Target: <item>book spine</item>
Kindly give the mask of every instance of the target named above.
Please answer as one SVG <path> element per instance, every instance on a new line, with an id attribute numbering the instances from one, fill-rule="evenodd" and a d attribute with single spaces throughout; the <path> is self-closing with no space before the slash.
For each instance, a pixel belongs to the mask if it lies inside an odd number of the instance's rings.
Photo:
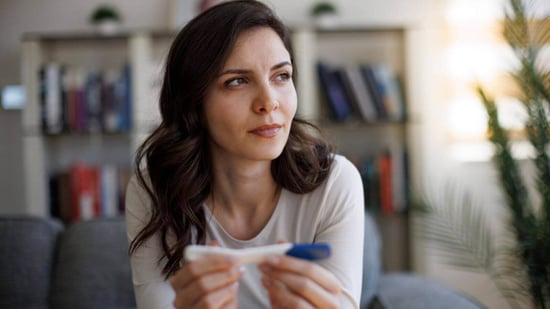
<path id="1" fill-rule="evenodd" d="M 88 132 L 97 132 L 101 131 L 101 78 L 99 73 L 95 72 L 88 72 L 86 80 L 85 92 L 86 112 L 86 128 Z"/>
<path id="2" fill-rule="evenodd" d="M 319 62 L 317 66 L 320 85 L 331 110 L 333 118 L 338 121 L 344 121 L 348 120 L 351 114 L 350 105 L 346 97 L 343 86 L 337 77 L 336 73 L 329 68 L 326 64 Z"/>
<path id="3" fill-rule="evenodd" d="M 382 213 L 387 215 L 394 213 L 393 189 L 392 172 L 392 159 L 391 155 L 388 151 L 381 155 L 379 159 L 380 181 L 380 204 Z"/>
<path id="4" fill-rule="evenodd" d="M 376 212 L 380 211 L 380 186 L 379 171 L 376 158 L 368 158 L 362 162 L 359 167 L 363 182 L 365 197 L 365 205 L 366 209 L 372 212 Z"/>
<path id="5" fill-rule="evenodd" d="M 387 111 L 384 102 L 383 91 L 383 86 L 376 78 L 372 67 L 365 64 L 360 66 L 361 74 L 366 84 L 373 103 L 375 107 L 378 118 L 384 120 L 388 118 Z"/>
<path id="6" fill-rule="evenodd" d="M 102 127 L 105 132 L 115 132 L 119 130 L 119 117 L 120 115 L 117 109 L 117 104 L 118 104 L 115 91 L 116 84 L 118 76 L 116 72 L 112 70 L 108 70 L 108 71 L 104 73 L 101 84 L 101 109 Z"/>
<path id="7" fill-rule="evenodd" d="M 71 221 L 87 220 L 95 217 L 100 214 L 99 193 L 99 183 L 97 170 L 93 167 L 79 163 L 72 166 L 70 169 L 71 180 L 72 212 Z"/>
<path id="8" fill-rule="evenodd" d="M 344 72 L 347 77 L 347 81 L 349 81 L 349 87 L 353 96 L 355 97 L 357 106 L 363 120 L 367 122 L 375 122 L 377 119 L 377 115 L 374 103 L 368 89 L 368 87 L 363 78 L 360 71 L 358 66 L 350 66 L 345 68 L 344 67 Z"/>
<path id="9" fill-rule="evenodd" d="M 377 80 L 381 85 L 381 89 L 383 89 L 383 97 L 385 105 L 387 111 L 388 119 L 394 121 L 402 121 L 404 118 L 404 104 L 398 79 L 393 70 L 386 64 L 382 63 L 373 67 L 373 71 Z"/>
<path id="10" fill-rule="evenodd" d="M 62 72 L 60 64 L 55 63 L 51 63 L 45 66 L 45 101 L 44 105 L 45 111 L 45 132 L 49 134 L 58 134 L 62 132 L 63 125 L 62 120 L 62 115 L 61 76 Z"/>
<path id="11" fill-rule="evenodd" d="M 119 211 L 118 198 L 118 177 L 117 168 L 113 165 L 108 164 L 102 166 L 101 169 L 100 185 L 101 189 L 101 215 L 108 217 L 112 217 L 118 215 Z"/>
<path id="12" fill-rule="evenodd" d="M 118 84 L 117 94 L 120 96 L 118 99 L 120 117 L 119 130 L 124 131 L 130 130 L 132 126 L 132 104 L 133 100 L 132 96 L 131 77 L 131 68 L 129 64 L 126 64 L 123 69 L 121 79 Z"/>

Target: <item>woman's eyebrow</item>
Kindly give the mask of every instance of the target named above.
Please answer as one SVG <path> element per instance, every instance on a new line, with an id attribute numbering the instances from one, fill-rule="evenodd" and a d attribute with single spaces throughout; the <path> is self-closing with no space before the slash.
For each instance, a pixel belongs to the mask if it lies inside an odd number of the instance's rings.
<path id="1" fill-rule="evenodd" d="M 284 61 L 282 62 L 277 64 L 272 67 L 271 70 L 275 70 L 285 66 L 291 66 L 292 68 L 292 64 L 288 61 Z"/>
<path id="2" fill-rule="evenodd" d="M 227 69 L 219 74 L 219 76 L 222 76 L 228 74 L 247 74 L 252 72 L 252 70 L 246 69 Z M 285 66 L 292 66 L 292 64 L 288 61 L 284 61 L 274 65 L 271 69 L 271 70 L 275 70 Z"/>

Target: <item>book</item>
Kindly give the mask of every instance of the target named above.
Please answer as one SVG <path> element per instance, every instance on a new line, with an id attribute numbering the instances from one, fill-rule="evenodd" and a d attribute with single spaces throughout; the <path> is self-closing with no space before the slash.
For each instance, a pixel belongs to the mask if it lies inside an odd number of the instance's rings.
<path id="1" fill-rule="evenodd" d="M 131 129 L 132 123 L 132 101 L 131 72 L 131 68 L 129 64 L 125 64 L 122 70 L 121 78 L 119 80 L 115 88 L 119 107 L 118 111 L 120 115 L 119 118 L 119 131 L 126 131 Z"/>
<path id="2" fill-rule="evenodd" d="M 61 66 L 60 79 L 60 99 L 61 105 L 60 103 L 61 113 L 61 132 L 67 132 L 69 129 L 70 107 L 69 104 L 69 89 L 70 83 L 68 71 L 68 67 L 64 65 Z"/>
<path id="3" fill-rule="evenodd" d="M 372 67 L 372 71 L 380 86 L 381 91 L 385 108 L 386 108 L 388 119 L 395 121 L 401 121 L 405 119 L 404 104 L 400 84 L 396 75 L 392 68 L 383 62 Z"/>
<path id="4" fill-rule="evenodd" d="M 71 221 L 72 214 L 71 203 L 71 194 L 70 187 L 71 189 L 70 177 L 68 172 L 60 172 L 53 174 L 49 177 L 49 181 L 50 211 L 51 216 L 61 219 L 63 222 L 67 223 Z"/>
<path id="5" fill-rule="evenodd" d="M 123 132 L 130 129 L 131 121 L 131 96 L 129 80 L 129 66 L 126 64 L 122 70 L 108 70 L 103 73 L 102 84 L 102 98 L 101 102 L 102 110 L 101 109 L 103 130 L 106 132 Z"/>
<path id="6" fill-rule="evenodd" d="M 119 122 L 119 114 L 117 110 L 117 99 L 115 96 L 115 87 L 118 77 L 117 72 L 111 69 L 104 72 L 103 77 L 101 80 L 101 120 L 102 128 L 104 132 L 115 132 L 118 130 Z"/>
<path id="7" fill-rule="evenodd" d="M 51 215 L 60 219 L 66 223 L 94 218 L 99 216 L 104 217 L 112 217 L 120 215 L 124 213 L 124 199 L 126 189 L 131 173 L 129 168 L 122 168 L 112 164 L 105 164 L 100 166 L 90 165 L 86 163 L 74 163 L 67 170 L 53 173 L 49 178 L 50 210 Z"/>
<path id="8" fill-rule="evenodd" d="M 346 97 L 350 107 L 350 119 L 355 119 L 362 120 L 361 112 L 360 112 L 357 100 L 354 95 L 349 81 L 343 69 L 344 68 L 336 68 L 334 71 L 336 77 L 343 88 L 344 93 Z"/>
<path id="9" fill-rule="evenodd" d="M 71 67 L 67 67 L 66 74 L 64 82 L 66 106 L 66 119 L 65 128 L 67 132 L 76 131 L 76 86 L 76 73 Z"/>
<path id="10" fill-rule="evenodd" d="M 109 133 L 118 132 L 127 132 L 131 126 L 132 99 L 131 94 L 130 66 L 126 64 L 120 69 L 108 69 L 104 71 L 90 71 L 79 67 L 67 66 L 56 63 L 51 63 L 41 67 L 39 73 L 40 83 L 39 92 L 41 108 L 42 131 L 47 134 L 57 134 L 68 132 L 88 133 L 105 132 Z"/>
<path id="11" fill-rule="evenodd" d="M 380 186 L 380 208 L 383 214 L 390 214 L 394 213 L 393 186 L 392 156 L 390 152 L 386 150 L 378 159 L 379 172 Z"/>
<path id="12" fill-rule="evenodd" d="M 394 208 L 395 212 L 401 213 L 406 211 L 408 202 L 408 192 L 407 188 L 409 187 L 408 178 L 408 157 L 406 149 L 401 151 L 395 151 L 391 158 L 393 158 L 392 163 L 393 172 L 392 173 L 394 204 Z"/>
<path id="13" fill-rule="evenodd" d="M 360 114 L 362 119 L 367 122 L 375 122 L 377 119 L 377 115 L 374 103 L 358 66 L 347 66 L 342 69 L 343 80 L 350 97 L 355 98 L 351 101 L 355 103 L 356 108 Z"/>
<path id="14" fill-rule="evenodd" d="M 102 127 L 101 113 L 102 89 L 102 76 L 97 72 L 88 72 L 86 77 L 84 93 L 85 93 L 86 117 L 86 130 L 89 132 L 99 132 Z"/>
<path id="15" fill-rule="evenodd" d="M 380 211 L 380 190 L 379 171 L 376 158 L 369 157 L 360 164 L 359 169 L 362 179 L 363 183 L 365 198 L 365 208 L 370 211 L 375 212 Z"/>
<path id="16" fill-rule="evenodd" d="M 373 103 L 375 107 L 378 119 L 387 119 L 388 115 L 384 102 L 384 90 L 383 85 L 378 81 L 376 77 L 373 69 L 370 65 L 366 64 L 362 64 L 360 67 L 360 71 L 363 78 L 366 84 Z"/>
<path id="17" fill-rule="evenodd" d="M 87 220 L 99 216 L 100 212 L 100 199 L 98 174 L 96 169 L 85 164 L 78 163 L 71 166 L 69 171 L 71 187 L 71 221 Z"/>
<path id="18" fill-rule="evenodd" d="M 112 217 L 118 215 L 119 211 L 119 200 L 118 193 L 119 195 L 118 172 L 116 166 L 109 164 L 105 164 L 99 168 L 100 175 L 101 211 L 101 216 Z"/>
<path id="19" fill-rule="evenodd" d="M 41 68 L 39 73 L 40 85 L 40 96 L 42 109 L 41 113 L 43 133 L 51 134 L 58 134 L 62 132 L 63 128 L 62 92 L 62 73 L 63 71 L 61 65 L 57 63 L 48 63 Z"/>
<path id="20" fill-rule="evenodd" d="M 67 66 L 64 81 L 64 93 L 66 105 L 65 110 L 66 116 L 64 120 L 65 122 L 64 126 L 66 132 L 79 132 L 84 131 L 83 125 L 81 123 L 83 118 L 82 107 L 84 103 L 83 91 L 84 79 L 82 71 L 72 66 Z"/>
<path id="21" fill-rule="evenodd" d="M 317 68 L 320 85 L 325 96 L 327 102 L 332 112 L 332 118 L 338 121 L 345 121 L 349 119 L 351 115 L 351 108 L 345 93 L 344 88 L 335 71 L 322 62 L 318 62 Z"/>

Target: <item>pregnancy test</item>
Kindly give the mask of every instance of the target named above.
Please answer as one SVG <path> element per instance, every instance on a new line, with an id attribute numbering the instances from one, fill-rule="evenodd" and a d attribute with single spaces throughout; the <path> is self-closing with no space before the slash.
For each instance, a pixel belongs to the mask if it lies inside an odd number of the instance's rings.
<path id="1" fill-rule="evenodd" d="M 298 258 L 312 261 L 326 258 L 330 256 L 330 247 L 327 243 L 304 244 L 282 243 L 284 244 L 278 244 L 263 246 L 240 249 L 234 249 L 211 246 L 197 245 L 190 245 L 185 248 L 185 257 L 187 261 L 192 261 L 207 255 L 219 254 L 236 257 L 244 264 L 253 264 L 260 263 L 266 256 L 270 255 L 283 254 Z"/>

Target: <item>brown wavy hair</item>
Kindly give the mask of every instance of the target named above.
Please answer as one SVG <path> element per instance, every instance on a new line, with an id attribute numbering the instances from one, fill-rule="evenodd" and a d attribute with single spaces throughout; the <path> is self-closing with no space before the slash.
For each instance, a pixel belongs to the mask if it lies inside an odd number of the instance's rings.
<path id="1" fill-rule="evenodd" d="M 294 62 L 289 32 L 269 7 L 257 1 L 241 0 L 222 3 L 206 11 L 189 22 L 178 34 L 172 44 L 165 65 L 165 72 L 159 101 L 162 120 L 160 124 L 137 150 L 135 161 L 136 173 L 139 183 L 147 191 L 152 203 L 152 213 L 149 221 L 129 246 L 131 255 L 150 237 L 160 237 L 166 263 L 162 271 L 167 278 L 178 270 L 185 246 L 191 243 L 205 244 L 206 219 L 202 206 L 212 188 L 212 168 L 210 152 L 208 144 L 209 136 L 204 120 L 203 103 L 207 89 L 222 69 L 238 37 L 242 32 L 257 27 L 269 27 L 277 33 Z M 318 128 L 308 122 L 295 117 L 292 123 L 288 141 L 281 155 L 272 162 L 271 171 L 276 183 L 282 187 L 296 193 L 307 193 L 319 186 L 326 178 L 333 160 L 332 148 L 322 137 Z M 175 244 L 168 240 L 168 235 L 175 238 Z"/>

